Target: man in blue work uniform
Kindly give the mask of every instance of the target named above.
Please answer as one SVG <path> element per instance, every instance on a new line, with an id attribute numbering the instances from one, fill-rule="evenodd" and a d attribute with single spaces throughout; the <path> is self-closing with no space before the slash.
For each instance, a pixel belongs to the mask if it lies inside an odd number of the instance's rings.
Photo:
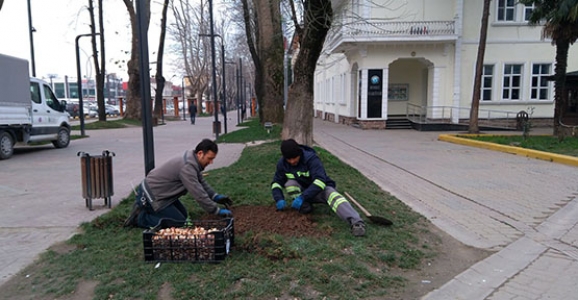
<path id="1" fill-rule="evenodd" d="M 351 231 L 354 236 L 365 236 L 365 225 L 358 213 L 344 197 L 335 190 L 336 184 L 326 173 L 321 161 L 317 155 L 315 150 L 305 145 L 300 145 L 292 139 L 282 141 L 281 146 L 282 158 L 279 159 L 271 187 L 273 198 L 276 203 L 277 210 L 281 211 L 285 209 L 287 205 L 285 200 L 284 191 L 292 200 L 291 207 L 297 210 L 301 213 L 306 214 L 312 212 L 312 203 L 325 203 L 343 220 L 347 222 L 351 227 Z"/>

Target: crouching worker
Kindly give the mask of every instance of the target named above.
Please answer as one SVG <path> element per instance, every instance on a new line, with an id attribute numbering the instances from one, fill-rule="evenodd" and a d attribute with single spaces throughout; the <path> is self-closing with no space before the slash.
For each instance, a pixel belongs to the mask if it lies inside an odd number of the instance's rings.
<path id="1" fill-rule="evenodd" d="M 351 227 L 351 231 L 354 236 L 365 236 L 365 225 L 358 213 L 344 197 L 335 190 L 336 184 L 327 174 L 321 162 L 314 149 L 304 145 L 299 145 L 294 139 L 282 140 L 281 147 L 282 157 L 278 161 L 271 188 L 273 197 L 278 211 L 282 211 L 286 208 L 287 204 L 285 200 L 284 191 L 292 199 L 291 208 L 295 209 L 304 214 L 310 213 L 313 208 L 312 203 L 326 203 L 340 218 L 348 223 Z"/>
<path id="2" fill-rule="evenodd" d="M 184 222 L 189 214 L 178 198 L 189 192 L 192 196 L 206 212 L 217 215 L 226 216 L 233 215 L 229 209 L 233 201 L 225 195 L 217 194 L 204 179 L 202 172 L 216 157 L 218 150 L 217 144 L 209 139 L 203 139 L 194 150 L 187 150 L 183 155 L 175 157 L 159 167 L 151 170 L 136 190 L 136 199 L 131 213 L 123 225 L 127 227 L 137 227 L 148 228 L 156 226 L 162 218 L 168 218 Z M 219 204 L 226 207 L 220 209 Z"/>

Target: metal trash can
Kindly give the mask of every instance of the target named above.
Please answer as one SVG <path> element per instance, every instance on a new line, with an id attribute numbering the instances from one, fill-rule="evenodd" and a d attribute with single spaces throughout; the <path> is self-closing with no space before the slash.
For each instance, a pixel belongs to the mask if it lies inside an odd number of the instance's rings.
<path id="1" fill-rule="evenodd" d="M 82 192 L 82 196 L 85 200 L 85 205 L 92 211 L 92 199 L 99 198 L 104 198 L 104 205 L 111 209 L 111 196 L 114 195 L 113 182 L 112 158 L 115 154 L 107 150 L 103 150 L 102 155 L 92 156 L 84 152 L 78 152 L 77 154 L 80 158 L 81 176 Z"/>
<path id="2" fill-rule="evenodd" d="M 221 122 L 219 121 L 213 121 L 213 134 L 220 134 L 221 132 Z"/>

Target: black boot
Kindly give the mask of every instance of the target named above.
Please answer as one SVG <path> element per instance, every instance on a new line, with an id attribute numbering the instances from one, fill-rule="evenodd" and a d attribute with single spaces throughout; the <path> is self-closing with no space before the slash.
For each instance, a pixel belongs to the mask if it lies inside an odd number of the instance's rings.
<path id="1" fill-rule="evenodd" d="M 123 225 L 125 227 L 138 227 L 138 217 L 141 211 L 141 207 L 135 202 L 131 211 L 128 217 L 125 221 Z"/>

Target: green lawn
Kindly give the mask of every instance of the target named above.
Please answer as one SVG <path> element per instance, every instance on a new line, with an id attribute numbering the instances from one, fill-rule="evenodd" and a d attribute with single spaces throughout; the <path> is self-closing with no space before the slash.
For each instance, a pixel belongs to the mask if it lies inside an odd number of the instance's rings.
<path id="1" fill-rule="evenodd" d="M 504 145 L 521 147 L 541 151 L 571 156 L 578 157 L 578 138 L 574 137 L 569 137 L 560 141 L 557 137 L 544 135 L 531 135 L 526 139 L 521 135 L 457 135 L 457 137 L 473 139 L 480 141 L 494 143 Z"/>

